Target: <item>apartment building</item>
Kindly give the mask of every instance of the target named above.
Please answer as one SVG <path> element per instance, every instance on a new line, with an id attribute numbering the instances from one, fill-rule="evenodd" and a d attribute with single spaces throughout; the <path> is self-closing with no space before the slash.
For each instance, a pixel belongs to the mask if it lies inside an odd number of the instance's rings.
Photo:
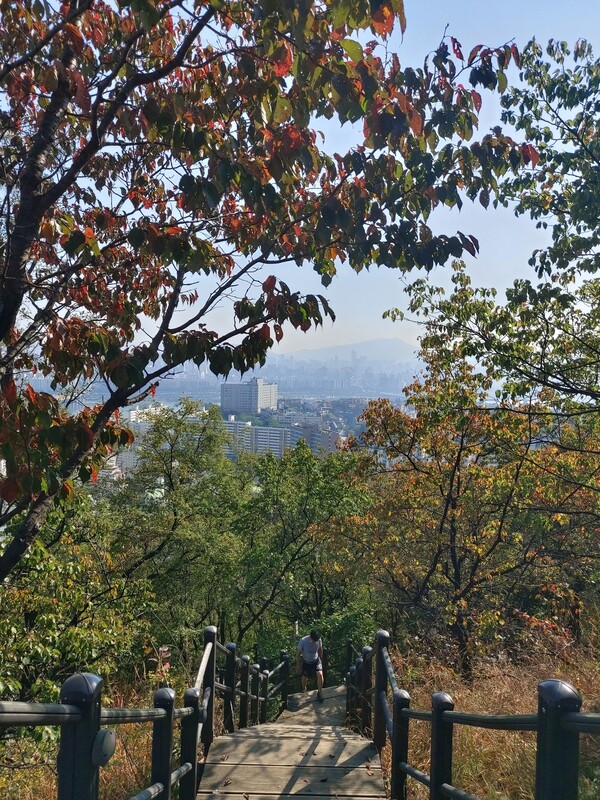
<path id="1" fill-rule="evenodd" d="M 267 383 L 263 378 L 255 378 L 248 382 L 236 383 L 226 382 L 221 385 L 221 410 L 224 418 L 237 414 L 248 414 L 255 415 L 264 410 L 276 410 L 278 401 L 278 388 L 276 383 Z"/>

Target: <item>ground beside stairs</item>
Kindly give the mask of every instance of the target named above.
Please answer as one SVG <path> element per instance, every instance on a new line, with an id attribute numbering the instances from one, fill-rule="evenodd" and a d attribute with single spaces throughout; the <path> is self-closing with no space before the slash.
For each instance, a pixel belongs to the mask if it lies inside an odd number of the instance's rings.
<path id="1" fill-rule="evenodd" d="M 324 688 L 322 703 L 317 702 L 316 693 L 290 695 L 288 708 L 274 723 L 248 728 L 218 738 L 212 743 L 204 768 L 198 795 L 199 800 L 208 796 L 248 800 L 271 800 L 293 796 L 297 800 L 326 797 L 347 798 L 385 798 L 379 757 L 373 743 L 344 727 L 345 707 L 345 687 Z"/>

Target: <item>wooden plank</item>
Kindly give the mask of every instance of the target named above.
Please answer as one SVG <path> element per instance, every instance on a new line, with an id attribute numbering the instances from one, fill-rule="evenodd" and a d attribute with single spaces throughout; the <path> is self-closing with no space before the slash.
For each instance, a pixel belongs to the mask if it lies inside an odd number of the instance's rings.
<path id="1" fill-rule="evenodd" d="M 331 791 L 327 794 L 328 789 L 324 789 L 321 795 L 293 793 L 293 795 L 289 794 L 274 793 L 268 794 L 258 794 L 246 791 L 241 793 L 228 791 L 229 787 L 226 790 L 213 792 L 204 792 L 200 790 L 197 796 L 199 800 L 203 800 L 210 797 L 215 798 L 237 798 L 245 800 L 275 800 L 275 798 L 289 798 L 293 797 L 293 800 L 313 800 L 318 797 L 333 797 L 342 800 L 346 798 L 357 798 L 361 797 L 385 800 L 386 796 L 383 790 L 378 794 L 358 795 L 356 793 L 348 794 L 338 791 Z"/>
<path id="2" fill-rule="evenodd" d="M 273 738 L 283 736 L 305 738 L 312 738 L 315 736 L 322 738 L 347 739 L 360 739 L 362 738 L 348 729 L 341 726 L 330 726 L 326 725 L 320 726 L 274 725 L 268 724 L 260 726 L 238 730 L 233 734 L 229 735 L 225 735 L 214 741 L 227 740 L 232 735 L 237 737 L 256 738 Z"/>
<path id="3" fill-rule="evenodd" d="M 252 796 L 256 794 L 269 794 L 278 796 L 301 793 L 309 794 L 313 796 L 343 794 L 350 796 L 377 797 L 383 794 L 383 783 L 380 768 L 361 767 L 318 767 L 296 766 L 292 768 L 274 765 L 268 767 L 247 765 L 240 766 L 223 764 L 205 764 L 200 786 L 203 793 L 219 792 L 227 794 L 234 793 L 241 794 L 246 793 Z"/>
<path id="4" fill-rule="evenodd" d="M 370 765 L 379 768 L 379 758 L 374 743 L 359 738 L 342 740 L 330 738 L 324 739 L 307 739 L 275 737 L 267 739 L 251 739 L 247 737 L 240 740 L 235 736 L 217 739 L 210 748 L 206 763 L 217 765 L 222 762 L 239 765 L 243 764 L 288 766 L 309 765 L 352 767 Z"/>
<path id="5" fill-rule="evenodd" d="M 292 709 L 282 712 L 277 721 L 276 725 L 299 725 L 316 726 L 320 725 L 343 726 L 345 723 L 345 712 L 340 709 L 332 708 L 324 704 L 313 704 L 294 709 Z"/>
<path id="6" fill-rule="evenodd" d="M 284 793 L 258 794 L 254 792 L 245 791 L 241 793 L 237 792 L 229 792 L 228 788 L 221 791 L 205 792 L 199 791 L 197 796 L 199 800 L 205 800 L 205 798 L 232 798 L 232 800 L 274 800 L 277 798 L 293 798 L 293 800 L 309 800 L 321 797 L 330 797 L 343 799 L 346 798 L 373 798 L 385 800 L 386 796 L 383 789 L 377 794 L 358 795 L 355 793 L 350 794 L 325 788 L 320 795 L 314 794 Z"/>

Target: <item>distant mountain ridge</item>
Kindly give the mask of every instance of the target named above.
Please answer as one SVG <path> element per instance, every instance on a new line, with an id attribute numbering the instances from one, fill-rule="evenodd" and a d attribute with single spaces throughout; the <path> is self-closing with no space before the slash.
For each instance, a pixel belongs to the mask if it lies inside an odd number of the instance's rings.
<path id="1" fill-rule="evenodd" d="M 354 358 L 359 359 L 365 358 L 372 362 L 403 363 L 418 361 L 417 354 L 418 347 L 398 338 L 382 338 L 315 349 L 305 349 L 290 353 L 278 355 L 273 354 L 274 360 L 284 359 L 288 360 L 293 359 L 297 361 L 322 361 L 336 359 L 343 361 L 350 361 Z"/>

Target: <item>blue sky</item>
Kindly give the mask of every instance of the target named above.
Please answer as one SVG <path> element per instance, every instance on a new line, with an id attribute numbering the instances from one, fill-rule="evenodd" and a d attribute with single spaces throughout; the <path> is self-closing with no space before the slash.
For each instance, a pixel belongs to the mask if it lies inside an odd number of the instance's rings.
<path id="1" fill-rule="evenodd" d="M 448 32 L 462 43 L 464 53 L 477 44 L 498 45 L 513 40 L 521 47 L 533 36 L 542 44 L 553 38 L 573 42 L 579 38 L 587 38 L 595 47 L 597 56 L 600 45 L 600 0 L 573 0 L 569 4 L 555 0 L 507 0 L 503 2 L 464 0 L 405 0 L 407 27 L 403 42 L 396 33 L 389 49 L 398 51 L 402 65 L 420 65 L 427 53 L 437 46 L 448 23 Z M 302 334 L 287 329 L 283 340 L 273 353 L 282 353 L 379 338 L 399 338 L 415 343 L 419 328 L 407 322 L 392 323 L 381 318 L 385 308 L 404 305 L 405 299 L 401 277 L 393 271 L 374 268 L 358 275 L 342 267 L 326 293 L 307 268 L 290 267 L 289 284 L 306 292 L 325 293 L 338 316 L 335 324 L 327 323 L 323 329 Z M 480 207 L 464 205 L 462 212 L 445 212 L 438 222 L 433 216 L 430 223 L 439 232 L 461 230 L 476 236 L 480 243 L 480 256 L 469 265 L 475 283 L 503 289 L 516 277 L 528 274 L 527 260 L 532 250 L 544 243 L 541 233 L 526 218 L 516 219 L 510 210 L 484 210 Z M 329 148 L 341 151 L 353 142 L 352 130 L 324 128 Z M 497 108 L 488 95 L 484 100 L 480 133 L 484 133 L 497 117 Z M 430 276 L 436 283 L 445 284 L 444 269 L 440 268 Z"/>

